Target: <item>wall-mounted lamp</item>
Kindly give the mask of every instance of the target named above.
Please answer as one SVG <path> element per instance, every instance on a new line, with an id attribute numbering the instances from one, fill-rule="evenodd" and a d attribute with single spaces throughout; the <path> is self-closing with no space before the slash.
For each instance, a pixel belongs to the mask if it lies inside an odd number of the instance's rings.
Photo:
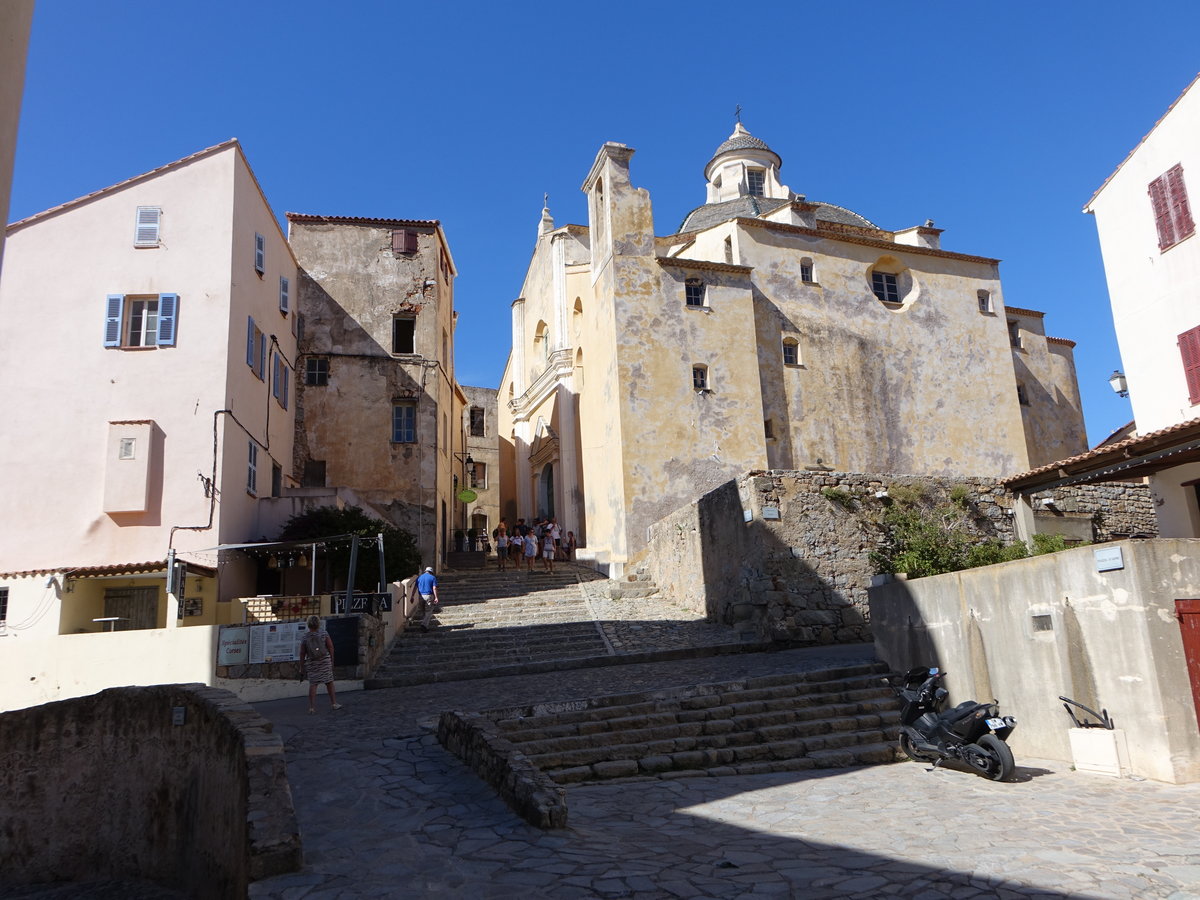
<path id="1" fill-rule="evenodd" d="M 1108 381 L 1114 392 L 1123 398 L 1128 396 L 1129 392 L 1126 378 L 1121 370 L 1114 370 Z"/>

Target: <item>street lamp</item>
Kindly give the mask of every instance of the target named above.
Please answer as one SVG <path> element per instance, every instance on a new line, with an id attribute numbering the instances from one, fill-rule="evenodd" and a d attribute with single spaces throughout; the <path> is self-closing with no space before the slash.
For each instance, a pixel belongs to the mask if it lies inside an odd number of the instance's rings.
<path id="1" fill-rule="evenodd" d="M 463 463 L 463 477 L 461 483 L 463 487 L 456 493 L 456 497 L 463 505 L 463 529 L 464 536 L 469 529 L 468 524 L 468 504 L 476 499 L 477 495 L 472 488 L 471 479 L 468 475 L 468 470 L 473 474 L 474 461 L 469 452 L 465 454 L 455 453 L 451 454 Z"/>
<path id="2" fill-rule="evenodd" d="M 1123 398 L 1128 397 L 1129 392 L 1126 377 L 1120 370 L 1114 370 L 1108 381 L 1114 392 Z"/>

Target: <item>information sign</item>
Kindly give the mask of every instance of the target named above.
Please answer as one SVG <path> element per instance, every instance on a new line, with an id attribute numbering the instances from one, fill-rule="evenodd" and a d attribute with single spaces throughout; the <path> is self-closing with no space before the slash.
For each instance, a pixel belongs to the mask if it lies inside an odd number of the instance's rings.
<path id="1" fill-rule="evenodd" d="M 300 644 L 308 626 L 303 622 L 258 625 L 251 628 L 249 649 L 250 663 L 282 662 L 298 660 Z"/>
<path id="2" fill-rule="evenodd" d="M 1098 548 L 1093 551 L 1098 572 L 1117 570 L 1123 569 L 1124 567 L 1122 548 L 1118 546 L 1114 547 L 1108 547 Z"/>

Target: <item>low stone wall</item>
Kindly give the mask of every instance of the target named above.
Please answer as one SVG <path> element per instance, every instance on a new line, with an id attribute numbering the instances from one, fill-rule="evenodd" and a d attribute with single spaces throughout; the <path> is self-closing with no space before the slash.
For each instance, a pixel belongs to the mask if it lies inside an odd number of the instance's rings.
<path id="1" fill-rule="evenodd" d="M 719 487 L 653 525 L 644 562 L 662 591 L 689 609 L 761 639 L 805 643 L 855 642 L 870 639 L 867 591 L 876 572 L 869 555 L 882 547 L 884 534 L 878 522 L 888 505 L 905 495 L 929 506 L 955 502 L 963 511 L 963 527 L 979 537 L 1011 542 L 1015 539 L 1013 508 L 1021 501 L 991 478 L 878 475 L 852 473 L 774 471 L 747 475 Z M 1036 513 L 1039 530 L 1058 531 L 1090 541 L 1131 534 L 1156 534 L 1152 501 L 1145 485 L 1111 484 L 1057 489 L 1044 495 L 1054 498 L 1052 506 Z M 1074 527 L 1040 528 L 1043 518 L 1072 518 Z"/>
<path id="2" fill-rule="evenodd" d="M 146 879 L 204 898 L 244 897 L 250 881 L 299 869 L 302 864 L 300 835 L 287 780 L 282 742 L 268 721 L 228 692 L 198 684 L 112 688 L 99 694 L 0 714 L 0 793 L 4 798 L 4 826 L 0 865 L 6 885 L 132 877 Z"/>
<path id="3" fill-rule="evenodd" d="M 346 615 L 331 615 L 322 617 L 326 621 L 350 618 L 357 620 L 357 645 L 353 660 L 344 659 L 340 652 L 335 655 L 336 664 L 334 670 L 335 680 L 359 680 L 368 677 L 382 658 L 387 649 L 386 625 L 381 616 L 355 613 Z M 217 665 L 214 670 L 216 677 L 226 679 L 264 679 L 294 681 L 300 681 L 300 661 L 283 661 L 278 662 L 241 664 L 225 666 Z M 249 627 L 242 625 L 221 625 L 220 630 Z"/>
<path id="4" fill-rule="evenodd" d="M 481 713 L 443 712 L 439 722 L 438 737 L 441 744 L 461 759 L 498 792 L 514 811 L 532 825 L 542 829 L 565 828 L 567 824 L 566 791 L 541 772 L 508 740 L 501 735 L 494 721 Z"/>

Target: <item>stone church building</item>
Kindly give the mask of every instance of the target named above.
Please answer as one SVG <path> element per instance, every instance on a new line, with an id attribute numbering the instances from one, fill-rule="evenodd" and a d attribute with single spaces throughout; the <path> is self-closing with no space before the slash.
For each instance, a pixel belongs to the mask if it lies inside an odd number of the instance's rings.
<path id="1" fill-rule="evenodd" d="M 581 558 L 593 558 L 613 576 L 641 556 L 649 525 L 718 485 L 750 470 L 826 468 L 851 472 L 1007 476 L 1087 449 L 1071 341 L 1045 335 L 1042 313 L 1005 305 L 996 259 L 944 250 L 933 222 L 889 232 L 850 210 L 796 193 L 781 182 L 782 157 L 739 124 L 705 165 L 706 196 L 673 233 L 656 236 L 650 195 L 631 181 L 632 148 L 612 142 L 602 145 L 582 186 L 589 203 L 588 226 L 557 226 L 546 209 L 520 297 L 512 305 L 512 348 L 499 393 L 503 516 L 553 515 L 580 538 Z"/>

